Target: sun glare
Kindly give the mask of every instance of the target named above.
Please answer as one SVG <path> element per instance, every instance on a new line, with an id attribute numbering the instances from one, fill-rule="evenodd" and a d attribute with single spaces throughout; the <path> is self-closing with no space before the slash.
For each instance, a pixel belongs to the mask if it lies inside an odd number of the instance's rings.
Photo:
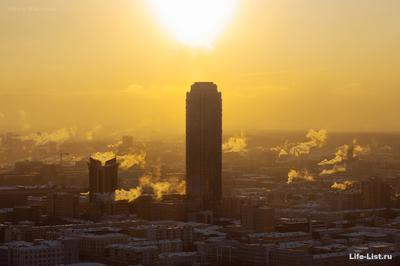
<path id="1" fill-rule="evenodd" d="M 179 42 L 198 48 L 204 48 L 208 49 L 212 47 L 214 41 L 222 31 L 229 20 L 233 15 L 237 0 L 149 0 L 150 5 L 159 21 Z"/>

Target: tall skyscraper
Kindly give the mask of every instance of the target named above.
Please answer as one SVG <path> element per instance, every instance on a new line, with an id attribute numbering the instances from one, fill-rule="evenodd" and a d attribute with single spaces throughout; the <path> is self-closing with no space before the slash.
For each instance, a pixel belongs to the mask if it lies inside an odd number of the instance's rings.
<path id="1" fill-rule="evenodd" d="M 91 198 L 97 193 L 109 193 L 114 192 L 117 187 L 118 179 L 118 164 L 115 157 L 103 163 L 99 160 L 91 158 L 88 164 L 89 172 L 89 190 Z"/>
<path id="2" fill-rule="evenodd" d="M 214 202 L 220 201 L 222 192 L 221 187 L 222 151 L 222 104 L 221 93 L 217 91 L 217 86 L 211 82 L 196 82 L 191 86 L 191 90 L 187 93 L 186 102 L 186 194 L 189 200 L 193 200 L 198 201 L 208 207 Z"/>

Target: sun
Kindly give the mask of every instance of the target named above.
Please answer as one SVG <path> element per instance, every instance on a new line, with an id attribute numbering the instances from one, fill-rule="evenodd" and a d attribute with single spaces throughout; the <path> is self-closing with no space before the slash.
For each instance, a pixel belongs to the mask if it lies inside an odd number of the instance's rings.
<path id="1" fill-rule="evenodd" d="M 238 0 L 148 0 L 151 8 L 154 12 L 156 17 L 165 28 L 180 42 L 187 45 L 198 48 L 212 48 L 213 43 L 215 40 L 221 33 L 229 20 L 232 16 Z"/>

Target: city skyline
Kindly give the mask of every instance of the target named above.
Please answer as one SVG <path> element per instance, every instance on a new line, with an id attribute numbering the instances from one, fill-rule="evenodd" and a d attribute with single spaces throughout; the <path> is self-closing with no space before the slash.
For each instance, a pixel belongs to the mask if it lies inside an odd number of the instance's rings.
<path id="1" fill-rule="evenodd" d="M 1 0 L 0 8 L 0 266 L 96 265 L 101 266 L 300 266 L 341 265 L 400 266 L 400 124 L 398 120 L 399 106 L 400 32 L 400 0 L 124 0 L 117 1 L 81 0 Z"/>

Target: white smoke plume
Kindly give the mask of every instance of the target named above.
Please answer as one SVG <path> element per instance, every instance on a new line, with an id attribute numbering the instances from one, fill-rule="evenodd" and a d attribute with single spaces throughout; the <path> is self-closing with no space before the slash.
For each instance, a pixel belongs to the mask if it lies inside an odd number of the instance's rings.
<path id="1" fill-rule="evenodd" d="M 357 158 L 358 157 L 367 155 L 371 153 L 371 150 L 370 146 L 363 146 L 356 144 L 356 141 L 353 141 L 353 158 Z"/>
<path id="2" fill-rule="evenodd" d="M 331 175 L 333 174 L 346 172 L 346 168 L 345 166 L 335 165 L 332 168 L 328 169 L 324 169 L 318 174 L 321 176 Z"/>
<path id="3" fill-rule="evenodd" d="M 349 146 L 347 145 L 343 145 L 339 147 L 338 147 L 335 153 L 335 157 L 331 159 L 325 159 L 319 163 L 317 164 L 321 166 L 326 165 L 335 165 L 342 162 L 347 159 L 349 150 Z"/>
<path id="4" fill-rule="evenodd" d="M 358 145 L 356 140 L 353 140 L 353 144 L 349 145 L 345 144 L 337 148 L 334 158 L 330 159 L 325 159 L 317 164 L 320 166 L 327 166 L 329 165 L 334 166 L 330 169 L 325 169 L 321 171 L 320 176 L 325 175 L 330 175 L 342 172 L 346 172 L 346 162 L 351 159 L 357 158 L 364 155 L 367 155 L 371 150 L 369 146 L 363 147 L 365 146 Z"/>
<path id="5" fill-rule="evenodd" d="M 58 144 L 61 144 L 75 137 L 76 135 L 77 128 L 75 127 L 72 127 L 68 128 L 63 128 L 56 130 L 52 132 L 40 132 L 27 135 L 21 137 L 22 140 L 32 140 L 37 145 L 42 145 L 46 144 L 50 142 L 54 142 Z"/>
<path id="6" fill-rule="evenodd" d="M 291 144 L 286 141 L 282 146 L 277 146 L 270 149 L 272 151 L 277 153 L 279 158 L 283 156 L 285 156 L 289 155 L 288 151 L 290 150 L 290 146 Z"/>
<path id="7" fill-rule="evenodd" d="M 119 167 L 123 170 L 127 170 L 134 166 L 134 165 L 138 165 L 143 168 L 145 166 L 146 160 L 146 153 L 145 151 L 141 151 L 137 153 L 130 153 L 122 155 L 118 155 L 117 157 L 117 161 L 121 162 L 120 163 Z"/>
<path id="8" fill-rule="evenodd" d="M 246 152 L 247 150 L 247 138 L 242 131 L 241 134 L 231 137 L 222 145 L 222 148 L 223 152 L 228 153 L 235 153 Z"/>
<path id="9" fill-rule="evenodd" d="M 309 154 L 311 149 L 317 147 L 321 147 L 326 144 L 327 136 L 327 131 L 325 130 L 321 130 L 317 131 L 310 129 L 305 137 L 309 139 L 309 141 L 299 143 L 291 148 L 289 152 L 291 154 L 297 157 L 304 154 Z"/>
<path id="10" fill-rule="evenodd" d="M 122 140 L 120 140 L 115 143 L 107 145 L 108 148 L 112 149 L 116 149 L 120 146 L 122 145 Z"/>
<path id="11" fill-rule="evenodd" d="M 91 141 L 93 140 L 95 135 L 99 132 L 102 127 L 101 125 L 97 125 L 95 126 L 91 129 L 85 132 L 84 136 L 87 141 Z"/>
<path id="12" fill-rule="evenodd" d="M 288 176 L 287 184 L 289 184 L 295 181 L 301 180 L 304 181 L 311 181 L 309 182 L 315 181 L 315 179 L 306 169 L 301 171 L 298 171 L 293 169 L 289 171 Z"/>
<path id="13" fill-rule="evenodd" d="M 136 153 L 130 153 L 121 155 L 117 155 L 113 152 L 111 151 L 107 151 L 109 152 L 99 152 L 95 153 L 90 157 L 101 162 L 103 165 L 109 160 L 116 158 L 118 163 L 119 163 L 119 168 L 122 170 L 127 170 L 136 165 L 137 165 L 143 168 L 145 166 L 146 160 L 146 152 L 144 151 L 140 151 Z"/>
<path id="14" fill-rule="evenodd" d="M 277 152 L 279 157 L 286 155 L 291 155 L 297 157 L 310 153 L 311 149 L 316 148 L 320 148 L 324 146 L 328 138 L 327 131 L 323 129 L 318 131 L 310 129 L 306 135 L 307 141 L 303 142 L 295 143 L 291 143 L 285 142 L 284 145 L 271 148 L 271 151 Z"/>
<path id="15" fill-rule="evenodd" d="M 339 147 L 337 149 L 335 153 L 335 157 L 331 159 L 325 159 L 319 163 L 317 164 L 321 166 L 326 165 L 335 165 L 343 162 L 347 160 L 356 158 L 365 155 L 370 154 L 371 150 L 369 146 L 365 146 L 358 145 L 356 140 L 353 140 L 353 144 L 352 145 L 348 145 L 346 144 Z M 351 158 L 348 157 L 350 156 Z"/>
<path id="16" fill-rule="evenodd" d="M 145 191 L 151 190 L 156 200 L 161 200 L 164 194 L 169 194 L 174 193 L 183 195 L 185 192 L 185 188 L 186 184 L 185 180 L 181 180 L 173 178 L 166 180 L 159 180 L 159 179 L 149 175 L 147 175 L 140 178 L 138 186 L 129 190 L 117 189 L 114 194 L 114 200 L 118 201 L 121 200 L 127 200 L 131 202 L 138 198 Z"/>
<path id="17" fill-rule="evenodd" d="M 142 193 L 142 187 L 138 186 L 138 187 L 130 189 L 130 190 L 119 189 L 115 190 L 114 195 L 114 200 L 117 201 L 127 200 L 130 202 L 131 202 L 138 198 Z"/>
<path id="18" fill-rule="evenodd" d="M 339 183 L 335 182 L 331 187 L 333 189 L 342 190 L 346 190 L 351 187 L 354 183 L 353 181 L 344 181 L 343 183 Z"/>
<path id="19" fill-rule="evenodd" d="M 105 165 L 106 162 L 114 158 L 116 158 L 116 154 L 115 153 L 110 151 L 111 152 L 97 152 L 91 155 L 91 158 L 96 160 L 100 161 L 102 165 Z"/>

